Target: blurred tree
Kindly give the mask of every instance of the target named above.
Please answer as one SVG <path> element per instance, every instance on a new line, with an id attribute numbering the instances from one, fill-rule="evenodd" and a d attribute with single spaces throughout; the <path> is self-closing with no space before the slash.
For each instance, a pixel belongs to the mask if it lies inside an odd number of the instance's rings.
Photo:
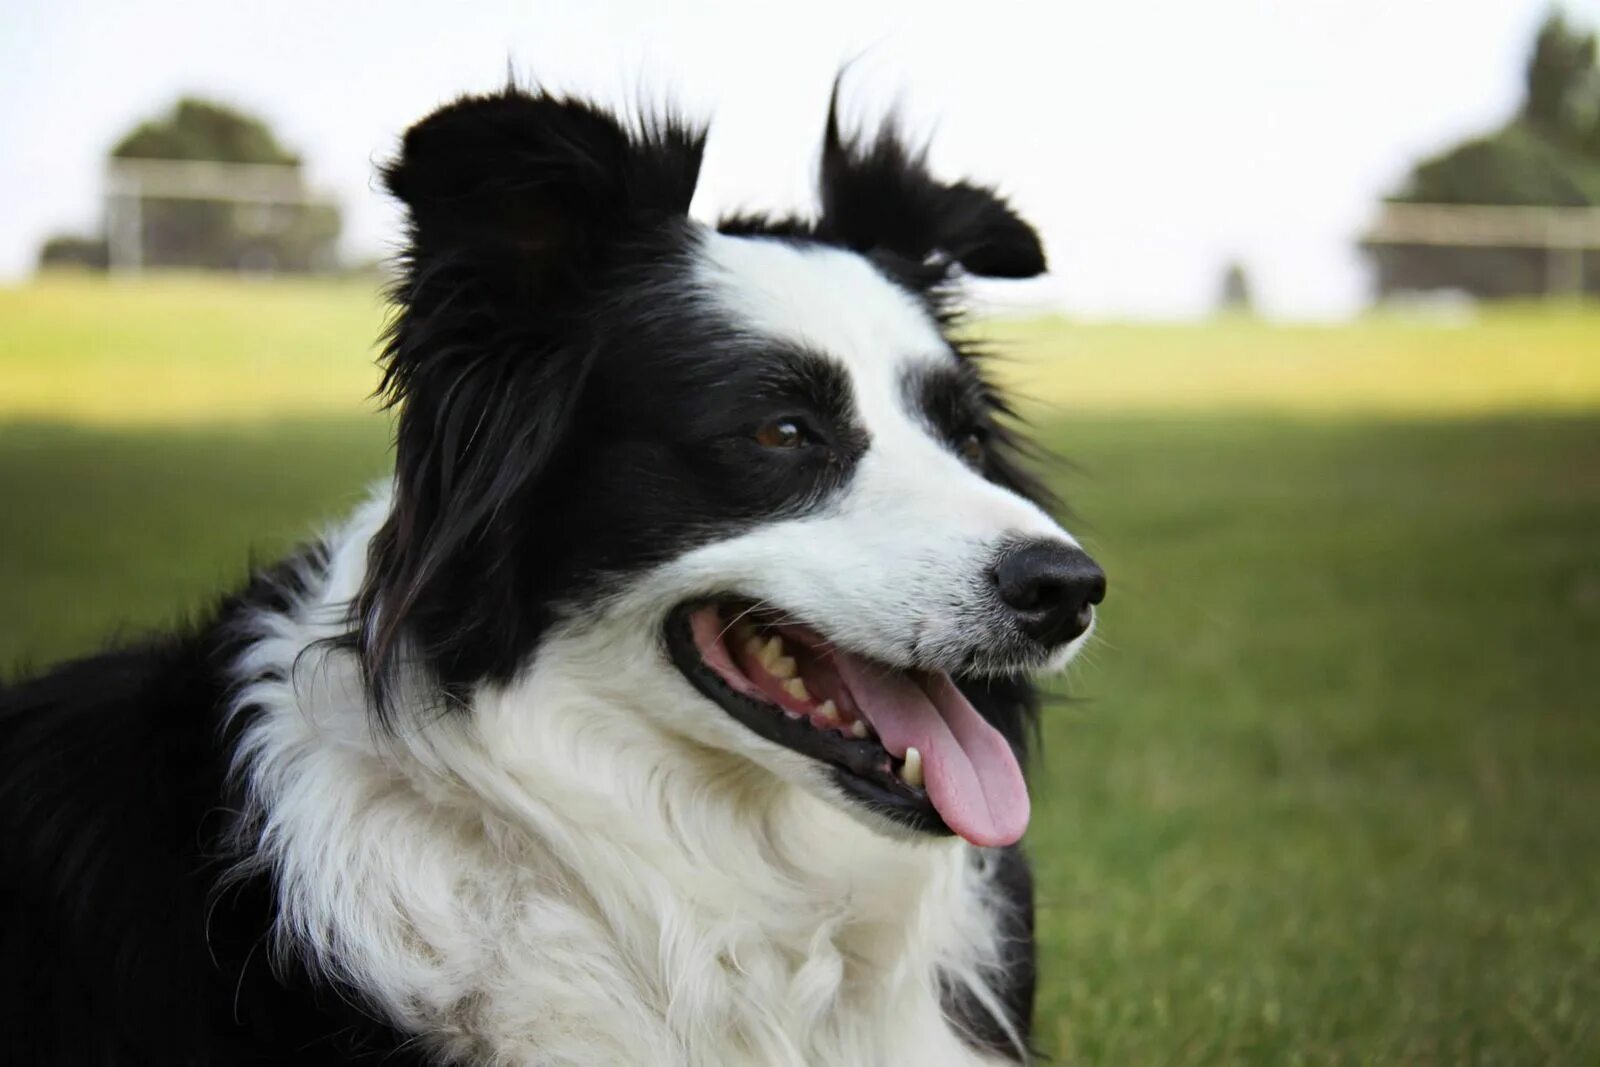
<path id="1" fill-rule="evenodd" d="M 167 115 L 141 123 L 112 148 L 111 155 L 116 158 L 195 160 L 299 166 L 301 160 L 282 146 L 264 122 L 223 105 L 194 98 L 181 98 Z"/>
<path id="2" fill-rule="evenodd" d="M 1554 140 L 1567 144 L 1581 151 L 1600 148 L 1595 139 L 1596 124 L 1600 117 L 1600 72 L 1596 66 L 1597 43 L 1594 34 L 1582 34 L 1569 25 L 1559 13 L 1554 13 L 1546 20 L 1539 33 L 1526 71 L 1526 98 L 1522 112 L 1527 123 Z"/>
<path id="3" fill-rule="evenodd" d="M 1223 272 L 1220 288 L 1217 308 L 1219 312 L 1250 315 L 1254 313 L 1253 289 L 1244 265 L 1235 259 L 1227 263 Z"/>
<path id="4" fill-rule="evenodd" d="M 1552 14 L 1541 27 L 1526 69 L 1526 98 L 1517 116 L 1498 131 L 1469 140 L 1418 163 L 1390 201 L 1402 203 L 1584 207 L 1600 205 L 1600 75 L 1595 34 L 1576 31 L 1558 14 Z M 1403 291 L 1458 289 L 1483 298 L 1526 296 L 1545 292 L 1548 253 L 1542 249 L 1494 248 L 1380 244 L 1364 246 L 1375 265 L 1380 296 Z M 1583 265 L 1586 290 L 1600 295 L 1600 256 L 1588 254 Z"/>
<path id="5" fill-rule="evenodd" d="M 334 248 L 342 226 L 337 206 L 325 203 L 246 203 L 215 199 L 148 197 L 140 199 L 138 229 L 144 266 L 305 271 L 334 267 Z M 264 121 L 221 104 L 193 98 L 182 98 L 167 113 L 141 123 L 115 143 L 109 154 L 113 160 L 206 161 L 234 164 L 261 164 L 285 167 L 287 189 L 296 195 L 304 193 L 300 156 L 283 146 Z M 56 234 L 41 248 L 40 265 L 86 262 L 85 249 L 96 240 Z M 105 265 L 104 240 L 99 240 L 98 265 Z"/>

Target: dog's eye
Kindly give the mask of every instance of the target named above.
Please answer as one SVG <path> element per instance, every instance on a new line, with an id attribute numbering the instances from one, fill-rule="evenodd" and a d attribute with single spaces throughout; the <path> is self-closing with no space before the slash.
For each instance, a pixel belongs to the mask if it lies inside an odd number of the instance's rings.
<path id="1" fill-rule="evenodd" d="M 983 463 L 986 451 L 986 433 L 980 428 L 972 428 L 957 438 L 956 443 L 957 452 L 965 462 L 974 467 L 980 467 Z"/>
<path id="2" fill-rule="evenodd" d="M 756 442 L 766 448 L 779 449 L 797 449 L 809 443 L 811 439 L 804 426 L 797 418 L 779 418 L 765 422 L 756 429 L 754 436 Z"/>

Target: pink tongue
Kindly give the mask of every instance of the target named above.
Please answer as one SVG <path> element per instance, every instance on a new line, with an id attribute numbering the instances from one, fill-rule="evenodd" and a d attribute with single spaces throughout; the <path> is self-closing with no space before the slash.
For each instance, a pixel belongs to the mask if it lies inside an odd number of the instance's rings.
<path id="1" fill-rule="evenodd" d="M 887 670 L 840 651 L 833 660 L 860 709 L 890 753 L 901 758 L 908 747 L 917 747 L 923 759 L 925 787 L 935 808 L 952 830 L 973 844 L 983 847 L 1007 846 L 1020 839 L 1029 821 L 1030 804 L 1025 782 L 1012 749 L 1000 733 L 983 718 L 946 675 L 917 675 Z"/>

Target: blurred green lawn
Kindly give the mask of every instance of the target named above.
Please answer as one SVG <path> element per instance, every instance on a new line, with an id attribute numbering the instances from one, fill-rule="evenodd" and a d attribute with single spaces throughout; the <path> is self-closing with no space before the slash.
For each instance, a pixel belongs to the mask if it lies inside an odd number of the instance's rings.
<path id="1" fill-rule="evenodd" d="M 1600 1064 L 1600 399 L 1600 317 L 1522 311 L 1467 330 L 1391 322 L 1297 331 L 1239 322 L 1183 327 L 1001 326 L 1019 379 L 1044 382 L 1044 435 L 1071 462 L 1055 472 L 1081 534 L 1112 575 L 1100 641 L 1047 714 L 1030 846 L 1038 866 L 1044 965 L 1039 1042 L 1068 1064 Z M 0 664 L 38 663 L 94 647 L 109 630 L 166 622 L 243 577 L 247 556 L 269 557 L 352 504 L 384 466 L 386 422 L 360 410 L 377 304 L 365 288 L 154 282 L 109 289 L 75 281 L 40 308 L 38 287 L 0 295 L 0 515 Z M 159 396 L 109 392 L 74 408 L 79 383 L 116 359 L 126 315 L 149 379 L 177 382 Z M 1237 403 L 1179 365 L 1187 353 L 1254 382 Z M 227 382 L 271 378 L 274 366 L 297 375 L 250 410 L 228 397 Z M 27 404 L 6 401 L 39 344 L 52 354 L 49 373 L 31 372 Z M 1456 382 L 1461 366 L 1505 377 L 1506 412 L 1483 385 Z M 1276 352 L 1296 367 L 1269 386 L 1244 373 Z M 188 302 L 199 303 L 204 329 L 186 327 Z"/>

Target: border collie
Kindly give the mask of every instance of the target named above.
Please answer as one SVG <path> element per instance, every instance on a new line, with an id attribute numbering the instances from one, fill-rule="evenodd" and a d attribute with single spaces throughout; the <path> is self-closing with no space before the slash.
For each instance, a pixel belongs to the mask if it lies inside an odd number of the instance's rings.
<path id="1" fill-rule="evenodd" d="M 1034 705 L 1026 673 L 1063 666 L 1089 638 L 1105 576 L 1042 507 L 1011 415 L 955 321 L 962 277 L 1025 278 L 1045 269 L 1037 235 L 988 187 L 937 181 L 891 120 L 876 132 L 841 133 L 835 92 L 822 149 L 816 217 L 737 216 L 714 227 L 688 218 L 705 131 L 676 117 L 623 121 L 585 102 L 514 88 L 445 105 L 411 129 L 383 178 L 408 211 L 408 243 L 385 352 L 383 394 L 397 408 L 394 476 L 342 526 L 254 579 L 195 627 L 64 665 L 0 693 L 0 988 L 7 1062 L 64 1064 L 937 1065 L 1027 1061 L 1034 976 L 1031 885 L 1018 845 L 1030 815 L 1020 758 Z"/>

